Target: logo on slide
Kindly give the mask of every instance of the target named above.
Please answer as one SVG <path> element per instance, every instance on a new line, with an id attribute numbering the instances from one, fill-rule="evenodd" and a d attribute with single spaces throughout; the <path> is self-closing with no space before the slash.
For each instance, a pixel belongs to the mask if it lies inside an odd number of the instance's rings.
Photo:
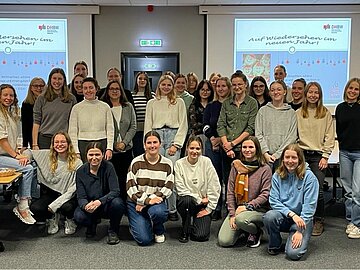
<path id="1" fill-rule="evenodd" d="M 57 33 L 60 28 L 58 25 L 49 25 L 41 24 L 43 25 L 39 25 L 38 28 L 40 31 L 45 30 L 47 30 L 47 34 L 50 34 Z"/>
<path id="2" fill-rule="evenodd" d="M 331 33 L 335 33 L 342 32 L 344 26 L 342 25 L 336 25 L 324 24 L 323 27 L 324 30 L 326 30 L 330 29 L 331 31 Z"/>

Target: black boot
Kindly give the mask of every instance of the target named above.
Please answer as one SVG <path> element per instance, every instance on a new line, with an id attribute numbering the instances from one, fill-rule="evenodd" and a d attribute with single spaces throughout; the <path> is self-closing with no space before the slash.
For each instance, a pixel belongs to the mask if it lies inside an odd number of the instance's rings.
<path id="1" fill-rule="evenodd" d="M 188 234 L 183 231 L 182 231 L 180 235 L 178 241 L 179 239 L 179 242 L 183 243 L 187 243 L 189 240 L 189 234 Z"/>

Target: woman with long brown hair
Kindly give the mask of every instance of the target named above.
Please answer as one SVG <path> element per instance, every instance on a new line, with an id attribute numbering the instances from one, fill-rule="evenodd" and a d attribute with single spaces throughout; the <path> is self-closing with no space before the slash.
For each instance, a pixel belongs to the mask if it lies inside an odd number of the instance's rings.
<path id="1" fill-rule="evenodd" d="M 58 130 L 68 130 L 69 118 L 72 107 L 76 104 L 76 100 L 75 96 L 71 94 L 67 86 L 66 78 L 64 70 L 60 68 L 53 68 L 50 73 L 47 84 L 46 91 L 37 98 L 34 107 L 34 122 L 32 131 L 33 141 L 33 149 L 49 149 L 51 144 L 51 138 Z"/>

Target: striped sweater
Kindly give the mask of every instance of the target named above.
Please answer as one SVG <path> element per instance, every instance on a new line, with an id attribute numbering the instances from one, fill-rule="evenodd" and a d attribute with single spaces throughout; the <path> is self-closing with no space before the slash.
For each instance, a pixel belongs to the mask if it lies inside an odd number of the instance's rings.
<path id="1" fill-rule="evenodd" d="M 171 160 L 161 155 L 159 161 L 155 164 L 151 164 L 146 160 L 145 153 L 133 159 L 127 177 L 126 190 L 130 199 L 139 205 L 148 205 L 150 200 L 151 199 L 157 197 L 167 198 L 171 195 L 174 183 L 173 166 Z"/>

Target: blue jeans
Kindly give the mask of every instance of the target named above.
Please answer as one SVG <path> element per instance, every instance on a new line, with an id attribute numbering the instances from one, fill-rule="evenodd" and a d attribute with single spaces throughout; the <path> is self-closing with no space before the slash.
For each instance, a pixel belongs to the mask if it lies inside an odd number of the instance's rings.
<path id="1" fill-rule="evenodd" d="M 172 145 L 178 129 L 172 128 L 161 128 L 159 129 L 155 129 L 156 133 L 157 131 L 160 136 L 161 140 L 160 154 L 168 158 L 172 161 L 173 165 L 175 165 L 175 163 L 180 157 L 180 155 L 181 151 L 179 150 L 172 156 L 168 155 L 168 150 Z M 175 189 L 173 189 L 173 191 L 169 198 L 168 197 L 167 202 L 168 208 L 170 213 L 175 213 L 176 211 L 176 196 Z"/>
<path id="2" fill-rule="evenodd" d="M 154 234 L 161 235 L 165 233 L 165 229 L 164 224 L 167 220 L 168 214 L 168 210 L 166 205 L 164 202 L 159 204 L 151 205 L 146 206 L 141 212 L 137 212 L 135 208 L 136 204 L 134 202 L 127 200 L 128 215 L 130 231 L 134 239 L 138 244 L 142 246 L 146 246 L 151 244 L 154 238 Z"/>
<path id="3" fill-rule="evenodd" d="M 358 227 L 360 227 L 360 151 L 353 151 L 351 152 L 343 150 L 340 150 L 339 154 L 340 168 L 340 177 L 345 190 L 345 199 L 346 219 L 351 222 Z"/>
<path id="4" fill-rule="evenodd" d="M 110 219 L 110 226 L 108 230 L 109 232 L 113 232 L 118 233 L 119 231 L 120 222 L 124 213 L 126 212 L 126 206 L 123 200 L 119 196 L 103 204 L 99 207 L 92 213 L 87 212 L 79 207 L 77 207 L 74 213 L 74 219 L 77 223 L 87 227 L 97 224 L 97 220 L 101 218 L 106 218 Z"/>
<path id="5" fill-rule="evenodd" d="M 206 140 L 205 145 L 205 156 L 209 157 L 212 162 L 212 163 L 216 170 L 219 180 L 221 187 L 221 191 L 220 195 L 215 211 L 220 211 L 222 210 L 223 202 L 223 170 L 222 157 L 220 153 L 220 148 L 217 152 L 212 149 L 212 145 L 210 141 L 211 140 Z"/>
<path id="6" fill-rule="evenodd" d="M 18 160 L 9 156 L 1 155 L 0 156 L 0 168 L 12 168 L 22 173 L 22 177 L 19 183 L 18 196 L 21 198 L 30 198 L 32 197 L 32 193 L 33 181 L 37 182 L 36 181 L 33 176 L 34 174 L 34 170 L 33 166 L 29 164 L 25 166 L 20 165 Z"/>
<path id="7" fill-rule="evenodd" d="M 290 232 L 285 246 L 285 252 L 287 257 L 292 260 L 299 260 L 307 251 L 307 249 L 312 232 L 313 224 L 312 220 L 306 224 L 306 229 L 302 232 L 303 236 L 302 243 L 300 247 L 296 249 L 292 248 L 292 237 L 297 230 L 297 226 L 292 219 L 284 216 L 281 212 L 274 210 L 270 210 L 265 214 L 263 218 L 264 226 L 266 229 L 269 236 L 269 240 L 268 249 L 280 249 L 282 244 L 282 240 L 280 232 Z"/>

